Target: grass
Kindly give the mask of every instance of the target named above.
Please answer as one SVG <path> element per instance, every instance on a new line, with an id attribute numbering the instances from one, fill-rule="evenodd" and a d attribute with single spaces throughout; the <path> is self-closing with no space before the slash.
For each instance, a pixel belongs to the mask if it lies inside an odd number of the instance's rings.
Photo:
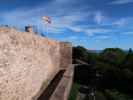
<path id="1" fill-rule="evenodd" d="M 75 82 L 72 86 L 72 88 L 70 92 L 70 95 L 68 100 L 76 100 L 77 96 L 79 91 L 80 85 L 76 83 Z"/>

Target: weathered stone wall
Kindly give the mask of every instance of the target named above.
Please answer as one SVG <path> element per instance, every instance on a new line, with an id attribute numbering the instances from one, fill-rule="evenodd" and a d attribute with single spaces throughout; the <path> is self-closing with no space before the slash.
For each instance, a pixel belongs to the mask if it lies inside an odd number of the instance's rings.
<path id="1" fill-rule="evenodd" d="M 72 44 L 68 42 L 61 42 L 60 45 L 60 51 L 61 55 L 60 60 L 60 68 L 61 70 L 65 70 L 65 72 L 61 80 L 60 81 L 60 82 L 57 86 L 55 90 L 50 99 L 51 100 L 68 100 L 69 95 L 73 81 L 74 67 L 72 64 Z"/>
<path id="2" fill-rule="evenodd" d="M 4 28 L 0 28 L 0 100 L 32 100 L 33 97 L 40 91 L 41 87 L 46 85 L 47 86 L 50 81 L 59 70 L 60 65 L 63 65 L 63 62 L 60 63 L 60 57 L 63 53 L 64 52 L 60 53 L 60 51 L 62 51 L 60 47 L 60 43 L 56 41 L 50 40 L 38 36 L 33 33 L 21 32 L 17 31 L 14 29 L 7 28 L 3 27 Z M 63 60 L 65 56 L 66 55 L 64 55 Z"/>
<path id="3" fill-rule="evenodd" d="M 68 69 L 67 67 L 66 70 L 60 82 L 56 88 L 56 89 L 52 95 L 50 99 L 51 100 L 68 100 L 69 95 L 71 88 L 71 87 L 73 83 L 74 68 L 74 66 L 73 65 L 69 65 Z"/>
<path id="4" fill-rule="evenodd" d="M 71 63 L 72 65 L 72 44 L 68 42 L 60 42 L 60 51 L 61 55 L 60 60 L 61 61 L 60 64 L 61 69 L 65 69 L 69 66 L 70 66 Z"/>

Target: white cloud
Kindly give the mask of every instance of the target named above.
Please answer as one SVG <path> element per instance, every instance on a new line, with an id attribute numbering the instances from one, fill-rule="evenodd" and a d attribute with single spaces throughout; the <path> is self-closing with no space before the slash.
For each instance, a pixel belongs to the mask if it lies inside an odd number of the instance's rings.
<path id="1" fill-rule="evenodd" d="M 107 34 L 112 31 L 110 29 L 98 28 L 88 28 L 84 26 L 68 26 L 68 30 L 69 29 L 74 32 L 77 33 L 81 33 L 85 34 L 90 37 L 90 36 L 94 36 L 96 34 L 100 34 L 98 35 L 103 34 Z"/>
<path id="2" fill-rule="evenodd" d="M 124 4 L 133 3 L 133 0 L 114 0 L 114 1 L 109 4 Z"/>
<path id="3" fill-rule="evenodd" d="M 118 27 L 124 26 L 128 24 L 128 19 L 124 18 L 121 19 L 114 22 L 113 21 L 113 25 L 115 25 L 120 26 Z"/>
<path id="4" fill-rule="evenodd" d="M 124 35 L 133 35 L 133 32 L 123 32 L 125 33 L 121 33 Z"/>
<path id="5" fill-rule="evenodd" d="M 101 12 L 100 13 L 99 11 L 95 13 L 94 20 L 97 24 L 101 24 L 105 19 L 105 15 L 104 17 Z"/>
<path id="6" fill-rule="evenodd" d="M 112 31 L 108 29 L 95 28 L 97 29 L 89 29 L 85 30 L 85 32 L 88 36 L 92 36 L 96 34 L 104 34 L 102 33 L 106 34 L 104 33 L 108 34 L 108 32 Z"/>
<path id="7" fill-rule="evenodd" d="M 21 27 L 30 24 L 36 25 L 41 29 L 46 32 L 46 28 L 41 19 L 41 16 L 47 15 L 52 17 L 52 23 L 53 24 L 49 25 L 48 30 L 49 33 L 64 33 L 66 29 L 68 29 L 76 33 L 80 32 L 81 33 L 89 35 L 87 36 L 92 36 L 96 34 L 101 34 L 110 32 L 110 30 L 102 28 L 93 28 L 83 27 L 89 25 L 80 24 L 78 27 L 77 23 L 80 22 L 87 22 L 87 20 L 91 20 L 96 22 L 96 23 L 101 25 L 105 20 L 106 19 L 106 15 L 105 17 L 102 12 L 98 11 L 92 11 L 88 9 L 87 10 L 86 12 L 86 7 L 84 7 L 79 9 L 72 7 L 74 8 L 69 7 L 69 5 L 71 5 L 69 1 L 71 0 L 54 0 L 45 5 L 45 7 L 42 3 L 42 6 L 39 6 L 35 8 L 29 9 L 17 9 L 11 12 L 6 12 L 2 14 L 1 15 L 0 17 L 3 17 L 4 21 L 8 24 L 13 24 Z M 77 2 L 78 1 L 74 0 L 73 3 Z M 93 18 L 94 16 L 94 20 Z M 118 22 L 117 23 L 118 25 Z"/>
<path id="8" fill-rule="evenodd" d="M 83 42 L 83 39 L 79 38 L 80 37 L 73 35 L 75 36 L 71 36 L 63 37 L 59 38 L 60 41 L 68 41 L 73 43 L 73 45 L 78 44 L 81 42 Z"/>
<path id="9" fill-rule="evenodd" d="M 103 41 L 104 39 L 104 41 L 110 39 L 112 37 L 105 35 L 101 36 L 98 36 L 94 38 L 96 41 L 97 42 Z"/>
<path id="10" fill-rule="evenodd" d="M 101 37 L 97 37 L 97 39 L 107 39 L 111 37 L 108 36 L 99 36 Z"/>
<path id="11" fill-rule="evenodd" d="M 112 26 L 124 27 L 131 26 L 133 23 L 133 17 L 124 17 L 126 18 L 121 18 L 112 22 Z"/>
<path id="12" fill-rule="evenodd" d="M 74 32 L 83 32 L 85 30 L 83 28 L 70 26 L 69 25 L 69 29 L 73 31 Z"/>
<path id="13" fill-rule="evenodd" d="M 74 8 L 69 7 L 71 4 L 67 1 L 69 0 L 57 0 L 50 2 L 46 5 L 39 6 L 35 8 L 29 9 L 16 9 L 10 12 L 6 12 L 2 14 L 0 16 L 6 24 L 18 26 L 22 27 L 26 25 L 31 24 L 39 26 L 41 30 L 41 28 L 45 28 L 41 19 L 41 17 L 47 15 L 47 16 L 51 16 L 52 20 L 52 24 L 49 26 L 48 31 L 52 33 L 61 33 L 66 29 L 74 30 L 75 32 L 77 31 L 81 31 L 76 28 L 76 27 L 72 29 L 72 26 L 75 26 L 76 23 L 83 21 L 85 21 L 89 14 L 90 13 L 87 13 L 84 7 L 80 9 Z M 77 3 L 78 2 L 74 0 L 73 3 Z M 45 29 L 42 30 L 46 31 Z M 68 7 L 66 7 L 67 5 Z"/>

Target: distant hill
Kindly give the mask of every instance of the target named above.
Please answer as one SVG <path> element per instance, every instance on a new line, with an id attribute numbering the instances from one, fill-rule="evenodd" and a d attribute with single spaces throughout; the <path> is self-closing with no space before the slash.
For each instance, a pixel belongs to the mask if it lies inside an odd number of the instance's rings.
<path id="1" fill-rule="evenodd" d="M 89 52 L 94 53 L 100 53 L 104 50 L 88 50 Z"/>
<path id="2" fill-rule="evenodd" d="M 89 52 L 94 53 L 100 53 L 104 50 L 88 50 Z M 129 50 L 122 50 L 125 51 L 127 54 Z"/>

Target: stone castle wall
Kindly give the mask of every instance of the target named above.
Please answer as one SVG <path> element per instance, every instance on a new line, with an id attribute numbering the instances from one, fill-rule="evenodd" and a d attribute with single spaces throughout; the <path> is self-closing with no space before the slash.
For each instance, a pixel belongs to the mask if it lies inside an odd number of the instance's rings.
<path id="1" fill-rule="evenodd" d="M 67 66 L 69 62 L 70 64 L 71 62 L 71 56 L 68 55 L 71 54 L 71 51 L 69 54 L 69 50 L 66 50 L 63 54 L 63 51 L 67 45 L 61 44 L 60 42 L 52 40 L 38 36 L 33 33 L 21 32 L 17 31 L 14 29 L 3 27 L 1 27 L 0 30 L 0 100 L 32 100 L 35 95 L 39 92 L 42 86 L 42 85 L 47 87 L 47 86 L 54 76 L 60 69 L 60 66 L 63 65 L 62 67 Z M 66 64 L 65 60 L 66 61 L 68 62 Z"/>
<path id="2" fill-rule="evenodd" d="M 72 64 L 72 44 L 68 42 L 60 42 L 60 55 L 61 53 L 60 62 L 61 60 L 60 65 L 61 69 L 65 69 L 69 66 L 72 66 L 69 64 Z"/>

